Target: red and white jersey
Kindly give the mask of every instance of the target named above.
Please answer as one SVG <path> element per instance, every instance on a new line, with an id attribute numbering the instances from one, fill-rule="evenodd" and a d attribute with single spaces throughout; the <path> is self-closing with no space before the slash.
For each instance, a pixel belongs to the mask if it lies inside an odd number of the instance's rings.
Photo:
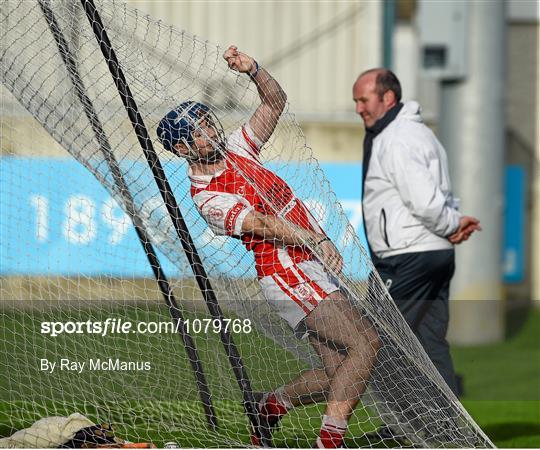
<path id="1" fill-rule="evenodd" d="M 283 247 L 269 240 L 265 240 L 250 233 L 242 233 L 242 223 L 249 211 L 255 210 L 263 214 L 277 216 L 306 229 L 322 233 L 321 229 L 303 203 L 295 197 L 293 192 L 286 182 L 271 171 L 263 167 L 259 159 L 260 144 L 249 125 L 245 124 L 231 133 L 227 140 L 226 168 L 212 175 L 196 176 L 189 169 L 189 176 L 191 183 L 191 195 L 200 213 L 215 234 L 233 236 L 241 239 L 248 250 L 254 251 L 256 267 L 259 278 L 271 275 L 295 264 L 312 259 L 311 251 L 303 247 Z"/>

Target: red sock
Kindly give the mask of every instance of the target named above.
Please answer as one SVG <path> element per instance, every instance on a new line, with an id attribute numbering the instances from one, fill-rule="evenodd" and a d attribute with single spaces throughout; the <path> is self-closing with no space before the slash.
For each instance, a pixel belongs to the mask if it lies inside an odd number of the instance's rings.
<path id="1" fill-rule="evenodd" d="M 269 425 L 274 425 L 286 414 L 288 410 L 286 406 L 277 399 L 275 393 L 270 393 L 263 404 L 260 409 L 261 414 L 267 417 Z"/>
<path id="2" fill-rule="evenodd" d="M 324 415 L 319 437 L 318 438 L 316 443 L 318 448 L 340 448 L 343 444 L 343 440 L 347 430 L 347 422 L 343 420 Z"/>

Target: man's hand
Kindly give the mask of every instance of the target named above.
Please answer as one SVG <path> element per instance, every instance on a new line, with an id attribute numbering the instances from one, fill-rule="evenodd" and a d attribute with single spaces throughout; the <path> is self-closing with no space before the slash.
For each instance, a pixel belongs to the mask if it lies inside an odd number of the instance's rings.
<path id="1" fill-rule="evenodd" d="M 463 242 L 468 240 L 471 235 L 476 231 L 481 231 L 481 228 L 479 220 L 473 217 L 469 216 L 461 216 L 458 229 L 452 234 L 446 238 L 453 244 L 459 244 Z"/>
<path id="2" fill-rule="evenodd" d="M 237 71 L 241 73 L 253 73 L 256 69 L 256 65 L 255 60 L 251 57 L 241 52 L 239 52 L 236 46 L 231 45 L 223 54 L 223 58 L 227 61 L 229 68 Z"/>
<path id="3" fill-rule="evenodd" d="M 315 246 L 314 250 L 321 260 L 326 267 L 337 274 L 341 273 L 343 266 L 343 258 L 336 247 L 329 239 L 326 239 L 321 242 Z"/>

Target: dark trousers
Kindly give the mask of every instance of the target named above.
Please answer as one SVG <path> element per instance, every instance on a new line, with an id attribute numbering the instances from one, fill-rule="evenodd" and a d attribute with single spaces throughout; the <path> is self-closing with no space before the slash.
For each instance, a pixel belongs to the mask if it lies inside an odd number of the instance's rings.
<path id="1" fill-rule="evenodd" d="M 449 322 L 449 291 L 450 281 L 454 273 L 455 265 L 454 249 L 403 254 L 380 259 L 374 256 L 373 261 L 379 274 L 404 317 L 422 345 L 427 354 L 453 392 L 457 394 L 456 378 L 446 336 Z"/>

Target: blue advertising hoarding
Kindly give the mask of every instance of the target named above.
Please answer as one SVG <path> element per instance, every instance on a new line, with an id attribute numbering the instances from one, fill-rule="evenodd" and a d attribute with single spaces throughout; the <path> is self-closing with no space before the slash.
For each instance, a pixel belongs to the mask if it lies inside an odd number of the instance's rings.
<path id="1" fill-rule="evenodd" d="M 525 277 L 525 221 L 526 199 L 526 174 L 523 167 L 515 165 L 511 165 L 506 167 L 505 176 L 505 201 L 504 222 L 503 261 L 503 269 L 504 281 L 511 283 L 518 283 L 523 281 Z"/>
<path id="2" fill-rule="evenodd" d="M 106 274 L 115 276 L 144 277 L 153 276 L 148 262 L 129 219 L 108 193 L 86 168 L 73 159 L 31 158 L 1 157 L 0 162 L 0 203 L 3 209 L 0 216 L 0 275 L 76 275 L 91 276 Z M 508 282 L 520 282 L 524 275 L 525 174 L 522 167 L 509 166 L 506 171 L 503 264 L 504 279 Z M 351 224 L 365 246 L 365 239 L 362 222 L 361 195 L 361 163 L 320 163 L 321 167 Z M 179 271 L 168 259 L 158 254 L 167 274 L 173 276 Z M 241 275 L 232 263 L 233 275 Z M 188 191 L 187 181 L 179 188 Z M 195 236 L 196 244 L 205 236 Z M 227 245 L 227 238 L 223 238 L 222 245 Z M 305 179 L 300 172 L 297 179 Z M 21 180 L 33 180 L 29 184 Z"/>
<path id="3" fill-rule="evenodd" d="M 0 275 L 34 275 L 93 276 L 103 274 L 114 276 L 145 277 L 153 275 L 130 220 L 110 195 L 86 168 L 73 159 L 31 158 L 2 157 L 0 161 L 0 203 L 3 209 L 0 219 Z M 361 164 L 323 164 L 322 168 L 356 232 L 363 237 L 361 202 Z M 226 260 L 215 264 L 216 270 L 227 270 L 234 276 L 241 276 L 244 270 Z M 158 253 L 164 269 L 169 276 L 175 276 L 179 271 L 168 259 Z M 201 244 L 209 238 L 202 233 L 194 233 L 195 245 L 210 253 L 214 251 Z M 181 185 L 174 188 L 184 193 L 190 192 L 187 178 Z M 218 237 L 220 246 L 234 245 L 229 238 Z M 173 172 L 186 169 L 168 166 L 167 171 Z M 188 195 L 178 202 L 192 202 Z M 188 227 L 194 226 L 187 217 Z M 21 180 L 32 180 L 31 184 Z M 298 179 L 303 179 L 300 172 Z"/>

